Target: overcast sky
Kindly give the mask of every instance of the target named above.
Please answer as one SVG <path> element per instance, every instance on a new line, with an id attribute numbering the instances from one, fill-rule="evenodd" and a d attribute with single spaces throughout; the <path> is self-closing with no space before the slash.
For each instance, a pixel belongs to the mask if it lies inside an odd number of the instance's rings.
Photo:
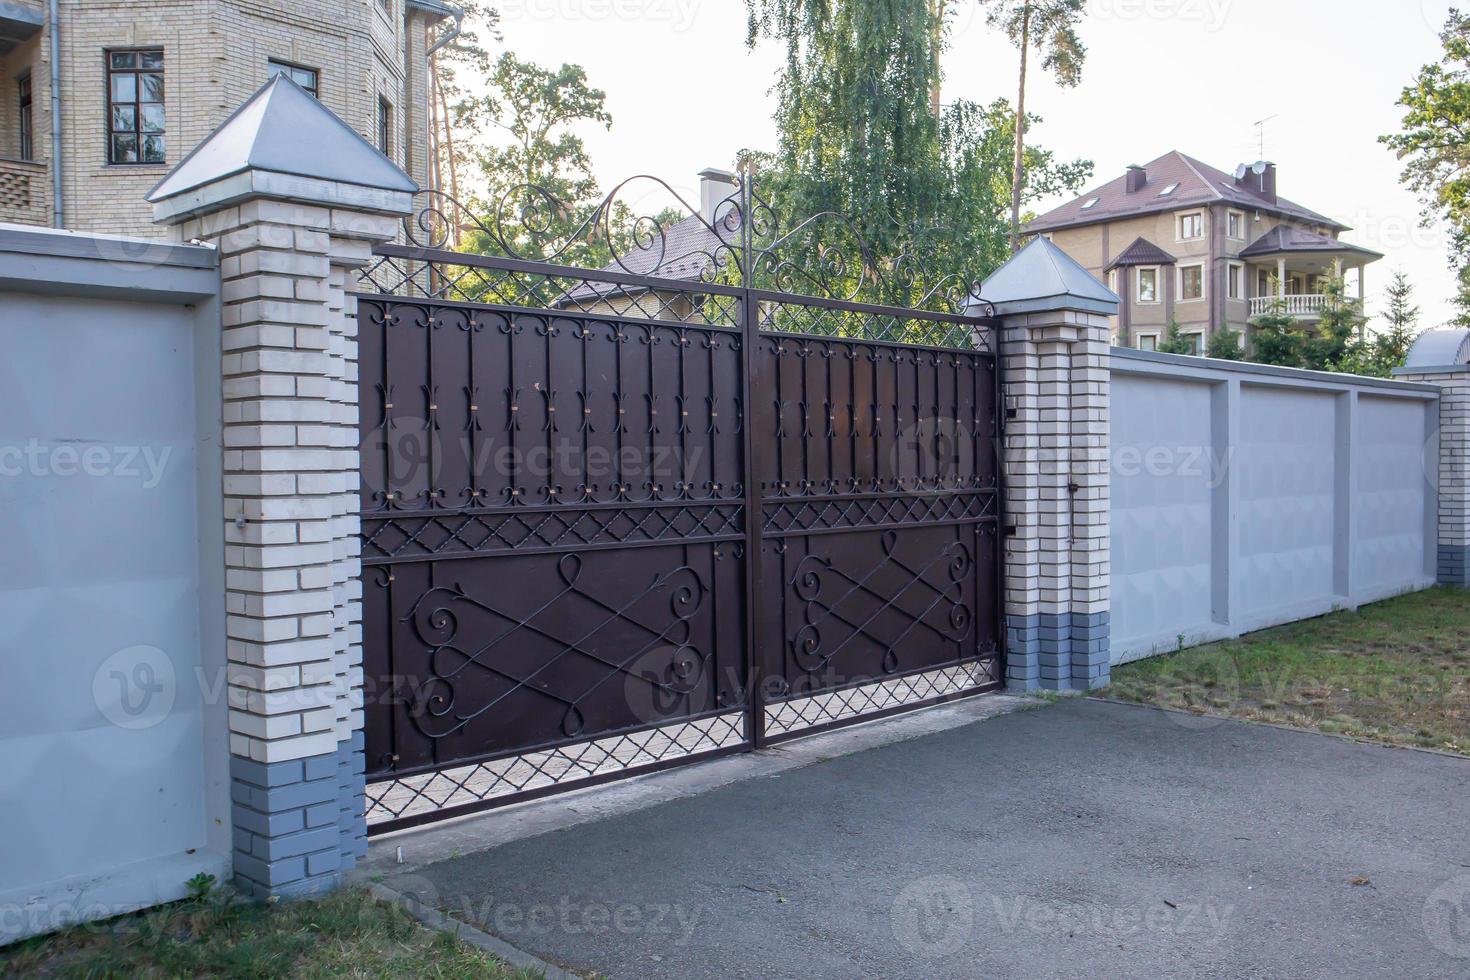
<path id="1" fill-rule="evenodd" d="M 1274 116 L 1265 126 L 1265 156 L 1278 164 L 1281 194 L 1354 227 L 1343 237 L 1387 255 L 1367 271 L 1370 313 L 1394 269 L 1404 268 L 1415 286 L 1426 327 L 1448 318 L 1454 278 L 1446 266 L 1444 233 L 1418 227 L 1418 203 L 1398 182 L 1399 164 L 1376 138 L 1394 129 L 1403 115 L 1394 103 L 1419 66 L 1434 59 L 1449 0 L 1092 0 L 1082 31 L 1089 53 L 1080 87 L 1065 91 L 1035 72 L 1029 105 L 1045 119 L 1032 136 L 1062 156 L 1095 161 L 1095 184 L 1175 148 L 1226 171 L 1260 156 L 1256 120 Z M 614 128 L 585 133 L 603 187 L 635 172 L 659 175 L 697 200 L 695 173 L 707 166 L 729 166 L 739 149 L 774 147 L 772 84 L 781 63 L 781 50 L 768 42 L 751 52 L 745 45 L 746 17 L 744 0 L 500 0 L 505 46 L 527 59 L 550 65 L 573 61 L 586 67 L 590 82 L 606 91 Z M 945 99 L 1014 97 L 1015 52 L 966 4 L 945 63 Z"/>

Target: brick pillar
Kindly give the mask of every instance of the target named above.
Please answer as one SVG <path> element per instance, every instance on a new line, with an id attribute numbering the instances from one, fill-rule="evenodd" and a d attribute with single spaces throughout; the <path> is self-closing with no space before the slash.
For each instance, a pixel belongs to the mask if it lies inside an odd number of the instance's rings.
<path id="1" fill-rule="evenodd" d="M 1116 313 L 1118 298 L 1046 239 L 1036 239 L 985 282 L 981 293 L 1000 317 L 1007 420 L 1004 451 L 1006 474 L 1006 574 L 1007 680 L 1017 690 L 1083 691 L 1107 685 L 1109 673 L 1109 317 Z"/>
<path id="2" fill-rule="evenodd" d="M 1437 385 L 1440 389 L 1437 472 L 1429 474 L 1436 480 L 1438 499 L 1438 581 L 1443 584 L 1470 588 L 1470 365 L 1414 368 L 1412 353 L 1409 366 L 1393 372 L 1397 380 L 1422 382 Z"/>
<path id="3" fill-rule="evenodd" d="M 331 887 L 365 850 L 362 684 L 356 309 L 349 290 L 375 244 L 395 238 L 416 187 L 381 155 L 300 88 L 276 78 L 251 99 L 257 110 L 234 115 L 151 194 L 157 220 L 172 225 L 181 239 L 209 242 L 220 250 L 223 372 L 222 434 L 229 713 L 236 880 L 245 891 L 260 898 L 313 893 Z M 283 145 L 301 155 L 272 169 L 255 162 Z M 314 134 L 309 147 L 297 138 L 302 131 Z M 361 182 L 341 183 L 344 173 Z"/>

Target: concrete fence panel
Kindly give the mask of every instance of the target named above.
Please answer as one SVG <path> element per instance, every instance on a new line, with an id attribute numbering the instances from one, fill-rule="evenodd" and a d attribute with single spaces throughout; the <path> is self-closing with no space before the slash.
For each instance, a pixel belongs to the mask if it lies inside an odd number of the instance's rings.
<path id="1" fill-rule="evenodd" d="M 1346 608 L 1434 584 L 1436 574 L 1439 389 L 1433 386 L 1115 349 L 1111 353 L 1112 445 L 1112 663 L 1122 662 Z"/>

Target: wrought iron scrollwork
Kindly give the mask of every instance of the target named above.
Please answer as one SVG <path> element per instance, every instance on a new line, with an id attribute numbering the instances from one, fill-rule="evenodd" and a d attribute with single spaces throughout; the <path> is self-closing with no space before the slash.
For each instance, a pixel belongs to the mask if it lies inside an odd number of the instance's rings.
<path id="1" fill-rule="evenodd" d="M 524 184 L 505 189 L 489 200 L 462 202 L 438 190 L 421 193 L 417 212 L 405 221 L 405 241 L 421 249 L 443 250 L 467 238 L 476 239 L 466 261 L 476 253 L 530 263 L 602 264 L 601 272 L 734 287 L 844 303 L 897 304 L 914 311 L 973 317 L 991 316 L 994 310 L 978 296 L 978 274 L 940 270 L 915 248 L 880 256 L 853 217 L 833 210 L 783 221 L 780 209 L 765 197 L 747 171 L 733 177 L 733 191 L 704 212 L 663 179 L 644 173 L 622 180 L 592 205 L 564 201 L 544 185 Z M 829 309 L 824 322 L 791 324 L 797 309 L 784 311 L 780 297 L 763 300 L 762 328 L 862 336 L 851 323 L 843 330 Z M 364 278 L 380 289 L 388 284 L 410 291 L 415 287 L 445 299 L 444 286 L 463 272 L 425 281 L 395 261 L 369 268 Z M 862 323 L 868 339 L 908 340 L 894 325 Z M 674 223 L 629 202 L 662 201 L 684 216 Z M 570 300 L 591 287 L 585 282 L 549 299 Z"/>

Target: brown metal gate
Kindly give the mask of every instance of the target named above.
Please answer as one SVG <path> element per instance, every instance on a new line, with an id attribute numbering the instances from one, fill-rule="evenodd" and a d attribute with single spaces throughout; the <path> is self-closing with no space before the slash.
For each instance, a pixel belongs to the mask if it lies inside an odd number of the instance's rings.
<path id="1" fill-rule="evenodd" d="M 878 305 L 755 288 L 758 281 L 789 283 L 794 234 L 754 244 L 760 201 L 740 191 L 712 221 L 697 220 L 692 248 L 673 257 L 661 232 L 601 271 L 410 244 L 381 246 L 357 296 L 361 419 L 365 712 L 369 828 L 378 832 L 733 751 L 992 688 L 1002 679 L 998 367 L 991 319 L 964 313 Z M 437 202 L 417 228 L 441 231 L 458 213 Z M 509 253 L 518 245 L 497 226 L 473 226 Z"/>

